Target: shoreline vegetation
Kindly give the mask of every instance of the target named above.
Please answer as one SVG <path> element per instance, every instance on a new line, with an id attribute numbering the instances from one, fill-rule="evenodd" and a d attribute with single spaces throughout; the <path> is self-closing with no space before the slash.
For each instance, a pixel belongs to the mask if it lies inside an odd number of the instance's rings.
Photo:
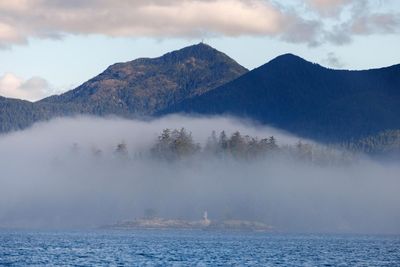
<path id="1" fill-rule="evenodd" d="M 131 151 L 126 142 L 122 141 L 115 145 L 112 156 L 119 159 L 130 160 L 150 158 L 162 161 L 169 162 L 194 159 L 199 157 L 214 158 L 222 160 L 227 159 L 231 159 L 250 162 L 253 161 L 277 158 L 282 159 L 290 159 L 322 166 L 331 165 L 347 165 L 355 163 L 363 157 L 391 159 L 400 159 L 400 130 L 385 131 L 375 136 L 372 136 L 350 142 L 338 144 L 326 145 L 309 142 L 299 141 L 293 144 L 281 144 L 279 139 L 273 136 L 261 138 L 242 134 L 238 130 L 229 135 L 226 131 L 217 132 L 212 131 L 204 144 L 197 143 L 192 136 L 192 133 L 184 128 L 176 129 L 167 129 L 163 130 L 159 136 L 149 145 L 144 149 L 137 151 Z M 99 159 L 107 154 L 101 149 L 94 146 L 89 153 L 94 157 Z M 74 143 L 71 150 L 76 154 L 80 149 L 80 144 Z"/>
<path id="2" fill-rule="evenodd" d="M 271 157 L 293 157 L 300 160 L 313 162 L 318 164 L 343 163 L 350 160 L 351 155 L 344 151 L 337 151 L 329 147 L 323 147 L 300 141 L 293 145 L 284 144 L 279 146 L 277 138 L 272 136 L 261 138 L 241 134 L 238 130 L 229 135 L 224 130 L 218 134 L 213 130 L 203 146 L 193 140 L 191 132 L 189 132 L 184 128 L 179 129 L 165 129 L 159 136 L 155 143 L 150 150 L 150 155 L 155 158 L 167 161 L 174 161 L 201 155 L 208 157 L 215 157 L 221 159 L 232 159 L 250 161 L 264 159 Z"/>
<path id="3" fill-rule="evenodd" d="M 153 159 L 168 163 L 177 161 L 192 160 L 203 157 L 224 160 L 235 160 L 247 162 L 277 158 L 287 158 L 324 165 L 329 164 L 347 164 L 356 160 L 355 154 L 343 149 L 339 149 L 335 146 L 327 146 L 299 141 L 294 144 L 279 144 L 279 140 L 273 136 L 261 138 L 244 135 L 237 131 L 229 135 L 224 130 L 218 134 L 213 130 L 204 145 L 196 142 L 192 137 L 192 133 L 184 128 L 180 129 L 164 129 L 157 139 L 144 149 L 137 151 L 130 151 L 130 149 L 125 141 L 120 142 L 115 145 L 111 156 L 122 161 L 146 159 Z M 92 147 L 90 153 L 93 157 L 98 159 L 110 156 L 108 153 L 97 147 Z M 71 148 L 73 154 L 81 152 L 80 144 L 74 143 Z"/>

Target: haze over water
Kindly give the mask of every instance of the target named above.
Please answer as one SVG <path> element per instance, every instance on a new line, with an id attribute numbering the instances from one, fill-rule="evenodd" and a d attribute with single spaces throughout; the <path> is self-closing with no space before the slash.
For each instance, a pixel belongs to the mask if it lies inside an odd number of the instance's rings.
<path id="1" fill-rule="evenodd" d="M 280 145 L 297 143 L 299 138 L 268 127 L 256 126 L 249 122 L 224 117 L 200 118 L 174 116 L 145 122 L 119 119 L 98 119 L 86 117 L 54 120 L 47 123 L 41 123 L 27 130 L 0 136 L 0 163 L 2 172 L 0 194 L 0 227 L 43 228 L 75 228 L 99 226 L 143 217 L 147 209 L 152 209 L 158 217 L 173 219 L 199 220 L 206 210 L 211 220 L 223 220 L 230 219 L 258 221 L 268 224 L 277 232 L 399 234 L 400 209 L 399 205 L 399 165 L 395 163 L 376 162 L 361 157 L 351 164 L 316 165 L 290 158 L 280 158 L 241 160 L 199 156 L 170 162 L 154 159 L 146 154 L 163 129 L 185 127 L 192 132 L 195 141 L 204 144 L 212 131 L 226 130 L 228 134 L 238 131 L 261 138 L 274 135 Z M 125 142 L 128 149 L 127 158 L 121 159 L 115 153 L 117 144 Z M 97 151 L 101 151 L 100 157 L 96 156 Z"/>

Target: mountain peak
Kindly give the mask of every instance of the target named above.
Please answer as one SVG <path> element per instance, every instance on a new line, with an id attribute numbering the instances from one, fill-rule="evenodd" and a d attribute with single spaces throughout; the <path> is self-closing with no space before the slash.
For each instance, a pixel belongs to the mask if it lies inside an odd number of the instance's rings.
<path id="1" fill-rule="evenodd" d="M 333 70 L 305 60 L 293 54 L 284 54 L 234 80 L 198 97 L 187 99 L 159 113 L 161 114 L 174 113 L 178 112 L 197 113 L 205 115 L 226 114 L 248 118 L 291 132 L 303 137 L 315 139 L 319 141 L 338 142 L 368 135 L 373 135 L 381 131 L 389 129 L 398 129 L 400 125 L 398 117 L 400 113 L 399 97 L 400 69 L 395 67 L 391 67 L 383 69 L 360 71 Z"/>
<path id="2" fill-rule="evenodd" d="M 166 54 L 156 58 L 142 58 L 123 63 L 116 63 L 109 67 L 102 73 L 73 90 L 58 96 L 48 98 L 43 101 L 58 103 L 78 103 L 86 113 L 128 115 L 132 114 L 149 115 L 168 106 L 188 98 L 202 94 L 237 78 L 247 72 L 248 70 L 223 53 L 204 43 L 199 43 Z"/>
<path id="3" fill-rule="evenodd" d="M 172 52 L 171 53 L 177 52 L 190 51 L 210 52 L 219 53 L 223 53 L 221 52 L 209 45 L 203 42 L 199 42 L 201 43 L 194 44 Z"/>
<path id="4" fill-rule="evenodd" d="M 270 61 L 269 63 L 283 63 L 285 64 L 299 62 L 304 62 L 302 63 L 309 62 L 299 56 L 295 55 L 291 53 L 287 53 L 279 56 Z"/>
<path id="5" fill-rule="evenodd" d="M 160 57 L 162 59 L 169 61 L 179 61 L 184 60 L 190 58 L 200 59 L 209 61 L 220 60 L 224 60 L 234 61 L 230 57 L 214 48 L 207 44 L 202 42 L 197 44 L 196 44 L 185 47 L 181 49 L 170 52 Z"/>
<path id="6" fill-rule="evenodd" d="M 279 73 L 283 70 L 287 71 L 288 70 L 294 71 L 296 72 L 297 70 L 306 68 L 307 69 L 312 68 L 312 69 L 316 67 L 318 68 L 322 68 L 320 65 L 310 62 L 297 55 L 289 53 L 287 53 L 276 57 L 265 64 L 261 66 L 256 69 L 256 73 L 275 73 L 275 72 Z"/>
<path id="7" fill-rule="evenodd" d="M 199 42 L 199 43 L 188 46 L 182 49 L 188 48 L 199 49 L 204 49 L 215 50 L 216 52 L 216 49 L 212 47 L 213 46 L 207 44 L 203 42 Z"/>

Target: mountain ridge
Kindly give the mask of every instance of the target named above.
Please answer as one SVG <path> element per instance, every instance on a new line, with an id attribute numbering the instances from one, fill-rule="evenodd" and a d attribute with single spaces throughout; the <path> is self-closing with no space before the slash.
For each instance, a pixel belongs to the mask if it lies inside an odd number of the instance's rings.
<path id="1" fill-rule="evenodd" d="M 88 114 L 100 116 L 113 115 L 127 117 L 160 116 L 172 113 L 194 113 L 205 115 L 216 115 L 227 114 L 247 118 L 285 130 L 306 138 L 314 138 L 320 141 L 332 141 L 336 142 L 375 134 L 381 131 L 400 128 L 400 122 L 397 117 L 400 113 L 400 64 L 367 70 L 340 70 L 327 68 L 290 53 L 280 55 L 259 67 L 249 71 L 225 54 L 203 43 L 170 52 L 155 58 L 140 58 L 130 61 L 112 64 L 101 73 L 74 89 L 59 95 L 54 95 L 36 102 L 20 101 L 16 99 L 0 98 L 0 133 L 25 128 L 37 121 L 50 119 L 56 117 L 80 114 Z"/>
<path id="2" fill-rule="evenodd" d="M 206 115 L 226 114 L 254 119 L 258 121 L 299 135 L 303 137 L 316 139 L 320 141 L 340 141 L 375 134 L 380 131 L 400 128 L 400 122 L 398 118 L 400 111 L 400 65 L 367 70 L 332 70 L 290 54 L 286 54 L 276 58 L 261 66 L 222 86 L 193 99 L 185 100 L 160 112 L 158 116 L 173 113 L 194 113 Z"/>
<path id="3" fill-rule="evenodd" d="M 203 43 L 194 45 L 170 52 L 155 58 L 141 58 L 130 61 L 112 64 L 99 74 L 76 88 L 59 95 L 52 95 L 36 102 L 32 102 L 6 98 L 0 99 L 0 133 L 21 129 L 28 127 L 37 121 L 46 120 L 57 117 L 85 114 L 101 116 L 114 115 L 126 117 L 146 117 L 151 115 L 156 111 L 183 99 L 201 94 L 240 76 L 249 71 L 225 54 Z"/>
<path id="4" fill-rule="evenodd" d="M 226 55 L 205 44 L 202 43 L 171 52 L 156 58 L 141 58 L 126 62 L 113 64 L 104 71 L 76 88 L 60 95 L 44 99 L 40 102 L 62 103 L 75 102 L 85 106 L 83 111 L 89 113 L 116 113 L 120 115 L 126 115 L 132 113 L 143 115 L 149 115 L 158 110 L 189 97 L 201 94 L 225 83 L 249 71 Z"/>

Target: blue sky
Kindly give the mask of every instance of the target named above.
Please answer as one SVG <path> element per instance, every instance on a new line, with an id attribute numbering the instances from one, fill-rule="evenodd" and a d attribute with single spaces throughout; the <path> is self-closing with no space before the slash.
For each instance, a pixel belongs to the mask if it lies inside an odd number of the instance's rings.
<path id="1" fill-rule="evenodd" d="M 306 59 L 332 68 L 363 69 L 387 66 L 400 63 L 400 0 L 290 0 L 284 1 L 250 0 L 202 0 L 172 1 L 160 0 L 144 1 L 78 0 L 70 1 L 52 0 L 16 0 L 0 4 L 0 95 L 31 100 L 36 100 L 54 93 L 60 93 L 73 88 L 96 75 L 115 62 L 124 62 L 140 57 L 154 57 L 204 40 L 208 44 L 227 54 L 249 69 L 259 66 L 283 53 L 294 53 Z"/>

